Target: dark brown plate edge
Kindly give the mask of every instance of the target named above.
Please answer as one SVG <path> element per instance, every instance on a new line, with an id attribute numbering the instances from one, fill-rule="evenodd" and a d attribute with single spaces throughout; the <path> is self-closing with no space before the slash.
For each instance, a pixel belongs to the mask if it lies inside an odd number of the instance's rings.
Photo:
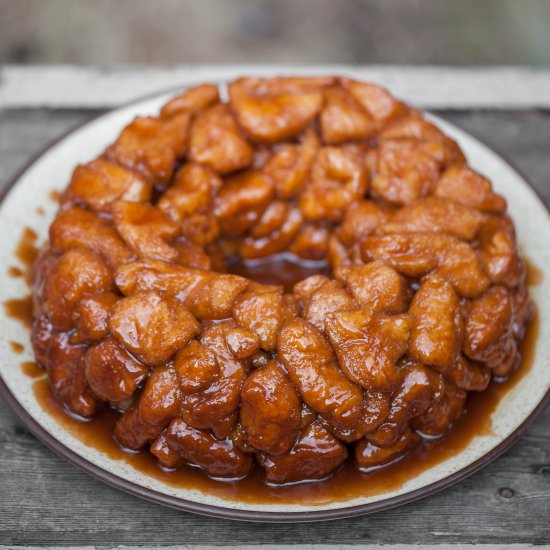
<path id="1" fill-rule="evenodd" d="M 527 430 L 550 402 L 550 389 L 530 414 L 513 432 L 494 448 L 472 463 L 452 474 L 414 491 L 379 501 L 360 505 L 327 510 L 300 512 L 279 512 L 246 510 L 199 503 L 172 496 L 144 487 L 113 474 L 84 458 L 64 445 L 44 428 L 29 414 L 0 377 L 0 395 L 27 429 L 40 441 L 56 454 L 74 466 L 106 484 L 143 499 L 176 509 L 206 516 L 232 520 L 273 523 L 295 523 L 334 520 L 348 518 L 377 512 L 410 503 L 445 489 L 482 469 L 510 448 Z M 28 171 L 36 161 L 64 139 L 94 121 L 113 112 L 164 94 L 175 93 L 187 87 L 183 86 L 149 94 L 115 108 L 103 110 L 70 128 L 38 150 L 9 180 L 0 193 L 0 204 L 3 202 L 24 173 Z M 550 208 L 524 174 L 504 156 L 478 138 L 436 113 L 434 117 L 441 119 L 458 128 L 504 161 L 532 190 L 550 217 Z"/>

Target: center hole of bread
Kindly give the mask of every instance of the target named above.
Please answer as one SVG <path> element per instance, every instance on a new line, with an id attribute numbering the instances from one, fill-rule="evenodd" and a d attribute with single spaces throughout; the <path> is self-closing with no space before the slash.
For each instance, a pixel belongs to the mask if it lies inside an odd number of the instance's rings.
<path id="1" fill-rule="evenodd" d="M 230 258 L 226 261 L 227 272 L 245 277 L 262 284 L 271 284 L 282 285 L 286 292 L 291 292 L 294 284 L 314 274 L 320 274 L 329 275 L 329 269 L 325 260 L 306 260 L 289 253 L 284 253 L 253 260 L 244 260 L 237 256 Z"/>

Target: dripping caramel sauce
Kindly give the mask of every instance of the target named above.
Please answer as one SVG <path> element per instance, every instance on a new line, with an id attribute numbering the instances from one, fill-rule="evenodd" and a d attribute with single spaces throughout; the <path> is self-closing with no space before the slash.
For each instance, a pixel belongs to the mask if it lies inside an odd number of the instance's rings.
<path id="1" fill-rule="evenodd" d="M 38 242 L 38 237 L 35 231 L 28 227 L 23 230 L 20 240 L 17 245 L 14 252 L 16 257 L 22 265 L 22 268 L 13 266 L 8 267 L 8 275 L 12 277 L 24 277 L 27 282 L 30 282 L 30 275 L 33 264 L 39 251 Z M 9 299 L 4 302 L 4 308 L 8 317 L 15 319 L 22 323 L 25 327 L 30 328 L 32 324 L 32 296 L 29 294 L 20 298 L 13 298 Z"/>
<path id="2" fill-rule="evenodd" d="M 263 472 L 257 465 L 246 478 L 238 481 L 222 482 L 210 478 L 197 468 L 184 466 L 175 471 L 165 471 L 158 466 L 153 456 L 147 451 L 134 454 L 123 452 L 113 439 L 113 430 L 120 413 L 109 409 L 87 422 L 71 416 L 54 397 L 43 369 L 33 362 L 23 362 L 20 367 L 26 375 L 37 379 L 33 384 L 34 394 L 41 407 L 71 434 L 85 444 L 98 450 L 113 459 L 122 461 L 144 474 L 176 488 L 194 489 L 209 495 L 232 501 L 269 504 L 299 503 L 319 506 L 330 503 L 381 494 L 396 490 L 409 480 L 436 465 L 460 453 L 476 436 L 492 435 L 492 415 L 501 400 L 532 367 L 535 345 L 539 329 L 538 312 L 528 327 L 520 348 L 522 359 L 519 369 L 503 382 L 492 381 L 487 389 L 481 393 L 469 392 L 466 404 L 466 411 L 442 438 L 428 439 L 401 460 L 375 471 L 361 473 L 350 456 L 341 470 L 326 480 L 283 486 L 269 486 L 263 480 Z M 283 284 L 288 291 L 297 280 L 312 274 L 326 271 L 321 264 L 299 264 L 291 258 L 283 255 L 265 262 L 233 262 L 228 267 L 229 272 L 242 275 L 267 284 Z M 18 299 L 5 302 L 6 314 L 30 326 L 32 318 L 31 298 Z M 527 284 L 532 285 L 541 284 L 543 273 L 528 261 L 527 266 Z M 28 269 L 36 254 L 31 247 L 23 246 L 25 261 L 19 256 Z"/>
<path id="3" fill-rule="evenodd" d="M 28 227 L 23 230 L 22 236 L 15 250 L 15 257 L 25 266 L 25 270 L 20 270 L 24 273 L 28 274 L 38 253 L 37 238 L 37 233 Z"/>

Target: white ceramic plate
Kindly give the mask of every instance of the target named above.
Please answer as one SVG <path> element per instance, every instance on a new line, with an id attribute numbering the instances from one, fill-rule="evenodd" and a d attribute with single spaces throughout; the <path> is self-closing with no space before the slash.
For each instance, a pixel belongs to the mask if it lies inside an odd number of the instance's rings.
<path id="1" fill-rule="evenodd" d="M 530 424 L 550 398 L 550 276 L 531 291 L 540 314 L 540 329 L 532 368 L 500 402 L 493 416 L 493 435 L 476 436 L 463 451 L 425 471 L 399 488 L 383 494 L 320 506 L 303 503 L 290 505 L 240 503 L 226 500 L 189 489 L 177 489 L 145 475 L 123 462 L 110 458 L 97 449 L 88 447 L 68 432 L 53 418 L 43 412 L 32 391 L 33 380 L 23 374 L 19 366 L 22 360 L 32 360 L 28 333 L 17 320 L 5 317 L 0 318 L 0 389 L 3 396 L 30 430 L 47 445 L 73 464 L 120 489 L 163 504 L 199 513 L 236 519 L 266 521 L 307 521 L 345 517 L 378 510 L 405 503 L 437 491 L 469 475 L 489 462 L 510 446 Z M 43 242 L 57 207 L 50 198 L 51 191 L 65 188 L 75 164 L 89 161 L 102 152 L 135 115 L 155 114 L 169 95 L 163 95 L 134 103 L 101 116 L 73 131 L 47 149 L 19 174 L 0 206 L 0 301 L 25 295 L 28 291 L 22 279 L 8 276 L 7 267 L 15 263 L 13 251 L 25 227 L 30 226 Z M 515 222 L 522 251 L 542 271 L 550 274 L 550 217 L 548 211 L 521 175 L 492 151 L 471 136 L 439 118 L 432 117 L 442 130 L 457 141 L 463 149 L 471 166 L 492 180 L 496 190 L 508 199 L 509 210 Z M 17 355 L 9 345 L 10 340 L 25 343 L 25 355 Z M 37 216 L 37 207 L 45 209 L 45 216 Z"/>

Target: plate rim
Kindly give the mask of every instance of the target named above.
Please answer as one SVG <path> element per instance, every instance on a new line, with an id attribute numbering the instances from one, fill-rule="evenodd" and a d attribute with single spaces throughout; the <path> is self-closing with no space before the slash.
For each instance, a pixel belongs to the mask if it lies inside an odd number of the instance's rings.
<path id="1" fill-rule="evenodd" d="M 324 509 L 299 512 L 262 511 L 246 510 L 201 503 L 163 493 L 128 480 L 97 465 L 66 446 L 44 428 L 37 421 L 23 406 L 0 377 L 0 395 L 22 424 L 43 444 L 57 455 L 73 466 L 110 486 L 137 497 L 172 508 L 201 515 L 223 519 L 271 523 L 300 523 L 343 519 L 377 512 L 410 503 L 443 490 L 479 471 L 505 452 L 526 432 L 536 419 L 550 403 L 550 390 L 545 394 L 532 411 L 515 430 L 497 445 L 472 463 L 441 479 L 409 492 L 374 502 L 328 510 Z M 9 179 L 0 193 L 0 205 L 25 173 L 43 156 L 64 139 L 102 117 L 141 102 L 185 89 L 185 84 L 154 92 L 109 109 L 104 109 L 72 126 L 37 150 Z M 480 139 L 452 123 L 439 114 L 434 115 L 429 111 L 421 111 L 458 128 L 479 144 L 497 156 L 529 186 L 546 212 L 550 217 L 550 207 L 523 172 L 503 154 Z"/>

